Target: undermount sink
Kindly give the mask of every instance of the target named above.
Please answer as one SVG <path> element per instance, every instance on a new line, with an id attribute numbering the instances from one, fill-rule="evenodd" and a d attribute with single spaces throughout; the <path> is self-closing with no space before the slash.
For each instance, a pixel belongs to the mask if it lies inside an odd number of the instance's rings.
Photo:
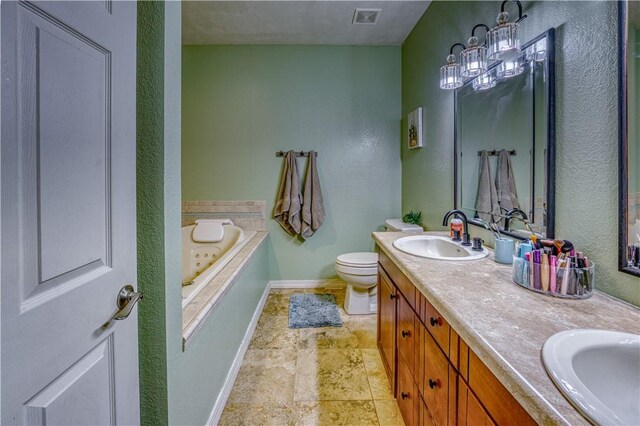
<path id="1" fill-rule="evenodd" d="M 542 347 L 542 359 L 547 372 L 564 396 L 592 423 L 602 425 L 640 425 L 640 335 L 609 331 L 584 329 L 561 332 L 550 337 Z"/>
<path id="2" fill-rule="evenodd" d="M 405 253 L 421 257 L 441 260 L 456 261 L 465 261 L 481 259 L 488 255 L 488 250 L 483 248 L 482 251 L 473 251 L 470 246 L 464 246 L 451 240 L 450 238 L 430 235 L 418 235 L 414 236 L 403 237 L 398 239 L 393 242 L 393 246 L 397 249 Z"/>

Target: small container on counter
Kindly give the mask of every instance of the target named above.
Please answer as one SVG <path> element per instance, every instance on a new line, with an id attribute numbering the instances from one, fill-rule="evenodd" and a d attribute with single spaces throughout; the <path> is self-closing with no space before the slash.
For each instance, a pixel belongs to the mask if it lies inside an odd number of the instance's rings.
<path id="1" fill-rule="evenodd" d="M 525 257 L 513 255 L 512 278 L 515 283 L 532 291 L 556 297 L 576 299 L 588 298 L 593 294 L 595 279 L 595 264 L 586 258 L 570 257 L 565 257 L 559 260 L 554 256 L 541 255 L 538 251 L 525 252 Z"/>
<path id="2" fill-rule="evenodd" d="M 513 239 L 500 238 L 496 238 L 494 248 L 494 257 L 496 262 L 504 264 L 512 264 L 514 253 L 515 244 Z"/>

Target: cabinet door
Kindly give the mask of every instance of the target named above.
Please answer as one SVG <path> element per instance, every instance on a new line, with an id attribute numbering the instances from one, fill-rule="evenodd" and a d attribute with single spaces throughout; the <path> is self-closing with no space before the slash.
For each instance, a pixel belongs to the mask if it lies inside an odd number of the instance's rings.
<path id="1" fill-rule="evenodd" d="M 397 298 L 395 288 L 381 268 L 379 268 L 378 281 L 378 346 L 385 369 L 390 382 L 392 391 L 395 391 L 395 371 L 396 359 L 395 354 L 396 349 L 395 345 L 396 335 L 396 302 Z"/>
<path id="2" fill-rule="evenodd" d="M 459 380 L 458 407 L 458 426 L 495 426 L 495 424 L 477 398 L 469 389 L 463 380 Z"/>
<path id="3" fill-rule="evenodd" d="M 420 400 L 417 387 L 414 383 L 413 379 L 408 367 L 401 357 L 398 358 L 398 386 L 397 403 L 405 424 L 410 426 L 418 423 L 419 411 L 419 404 Z"/>
<path id="4" fill-rule="evenodd" d="M 419 406 L 419 418 L 418 425 L 423 426 L 434 426 L 429 413 L 426 405 L 424 401 L 420 397 Z"/>
<path id="5" fill-rule="evenodd" d="M 405 298 L 401 294 L 398 298 L 397 332 L 398 351 L 399 357 L 403 358 L 413 377 L 416 376 L 415 364 L 414 359 L 415 343 L 414 320 L 416 316 Z"/>
<path id="6" fill-rule="evenodd" d="M 444 354 L 439 347 L 433 338 L 429 333 L 425 333 L 424 339 L 425 343 L 424 379 L 421 390 L 425 400 L 428 409 L 434 424 L 438 426 L 446 426 L 449 421 L 449 403 L 450 387 L 455 385 L 455 373 Z M 451 402 L 455 403 L 455 397 Z"/>

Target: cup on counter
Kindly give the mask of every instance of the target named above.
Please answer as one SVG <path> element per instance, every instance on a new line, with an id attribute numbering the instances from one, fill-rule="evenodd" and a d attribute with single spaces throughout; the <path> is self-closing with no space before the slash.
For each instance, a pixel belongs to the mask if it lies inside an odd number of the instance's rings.
<path id="1" fill-rule="evenodd" d="M 496 238 L 494 248 L 494 257 L 496 262 L 504 264 L 512 264 L 515 244 L 513 239 L 500 238 Z"/>

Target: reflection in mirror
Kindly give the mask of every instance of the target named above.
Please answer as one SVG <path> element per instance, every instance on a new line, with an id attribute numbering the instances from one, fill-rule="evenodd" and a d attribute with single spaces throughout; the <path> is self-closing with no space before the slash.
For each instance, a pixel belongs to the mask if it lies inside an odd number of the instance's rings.
<path id="1" fill-rule="evenodd" d="M 640 276 L 640 127 L 640 109 L 638 105 L 640 98 L 640 9 L 638 1 L 620 2 L 620 52 L 621 56 L 620 83 L 620 109 L 621 113 L 620 126 L 620 218 L 620 270 Z M 628 12 L 625 19 L 625 8 Z M 626 61 L 622 60 L 626 55 Z M 626 86 L 626 97 L 624 91 Z"/>
<path id="2" fill-rule="evenodd" d="M 482 221 L 499 224 L 502 232 L 520 238 L 528 238 L 532 231 L 543 237 L 553 238 L 554 170 L 554 115 L 553 28 L 523 46 L 521 53 L 491 66 L 486 74 L 466 83 L 456 93 L 455 104 L 456 122 L 455 135 L 456 157 L 455 172 L 456 206 L 470 218 L 469 223 L 482 227 Z"/>

